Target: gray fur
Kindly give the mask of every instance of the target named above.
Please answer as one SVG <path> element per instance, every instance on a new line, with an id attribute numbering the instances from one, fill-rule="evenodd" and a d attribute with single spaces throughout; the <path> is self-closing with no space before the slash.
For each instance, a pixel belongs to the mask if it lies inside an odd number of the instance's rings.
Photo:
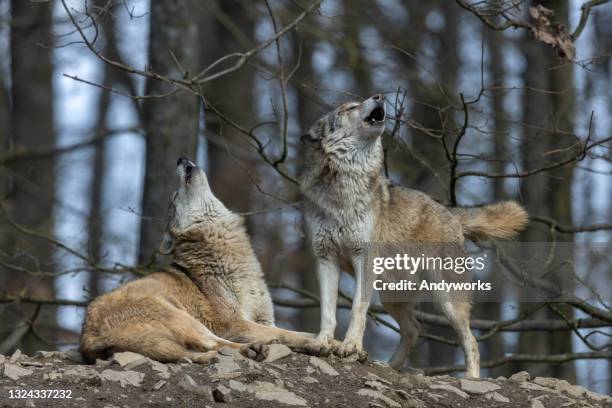
<path id="1" fill-rule="evenodd" d="M 321 289 L 321 330 L 317 339 L 324 343 L 332 343 L 336 324 L 335 317 L 340 266 L 355 275 L 357 284 L 349 328 L 343 342 L 336 352 L 341 355 L 363 352 L 362 341 L 369 300 L 362 287 L 364 272 L 361 260 L 366 242 L 441 242 L 462 245 L 464 241 L 464 222 L 471 222 L 469 229 L 495 238 L 496 222 L 489 217 L 473 217 L 476 213 L 459 212 L 457 216 L 422 192 L 391 185 L 382 173 L 384 156 L 381 139 L 385 120 L 371 121 L 375 108 L 384 107 L 381 94 L 360 103 L 346 103 L 332 113 L 334 120 L 324 117 L 311 128 L 307 142 L 305 165 L 301 177 L 301 186 L 305 199 L 305 215 L 308 231 L 317 260 L 317 273 Z M 479 356 L 477 344 L 469 328 L 470 302 L 451 302 L 441 297 L 439 306 L 457 333 L 466 355 L 467 376 L 479 377 Z M 413 303 L 399 304 L 383 305 L 400 325 L 401 343 L 391 361 L 396 368 L 403 365 L 417 339 L 418 325 L 412 313 Z M 508 237 L 524 226 L 524 220 L 504 218 L 503 214 L 495 213 L 502 218 L 503 230 L 512 232 L 499 235 Z M 474 225 L 484 221 L 492 223 L 485 228 Z"/>

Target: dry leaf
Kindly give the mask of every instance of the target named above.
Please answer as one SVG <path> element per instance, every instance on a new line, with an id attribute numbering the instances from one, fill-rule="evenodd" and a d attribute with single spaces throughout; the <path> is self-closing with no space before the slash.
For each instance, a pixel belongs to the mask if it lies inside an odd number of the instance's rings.
<path id="1" fill-rule="evenodd" d="M 576 51 L 574 43 L 570 35 L 566 33 L 563 25 L 558 23 L 551 23 L 551 19 L 554 15 L 554 11 L 540 5 L 528 8 L 534 21 L 531 29 L 532 33 L 536 39 L 552 46 L 557 52 L 560 57 L 570 61 L 574 60 Z"/>

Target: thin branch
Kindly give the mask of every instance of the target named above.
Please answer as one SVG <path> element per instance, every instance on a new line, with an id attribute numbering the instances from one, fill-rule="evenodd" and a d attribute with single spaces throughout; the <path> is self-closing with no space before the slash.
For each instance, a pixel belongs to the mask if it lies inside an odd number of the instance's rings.
<path id="1" fill-rule="evenodd" d="M 591 0 L 582 4 L 581 9 L 581 15 L 578 23 L 575 29 L 570 36 L 574 41 L 580 36 L 584 29 L 588 20 L 590 13 L 592 8 L 607 3 L 611 0 Z"/>
<path id="2" fill-rule="evenodd" d="M 608 359 L 612 358 L 612 351 L 594 351 L 590 352 L 582 352 L 558 354 L 547 355 L 537 354 L 515 354 L 502 357 L 491 360 L 481 362 L 480 368 L 492 368 L 515 362 L 549 363 L 561 364 L 576 360 L 595 359 Z M 427 375 L 437 375 L 455 372 L 466 371 L 465 365 L 449 365 L 451 366 L 428 367 L 423 369 Z"/>

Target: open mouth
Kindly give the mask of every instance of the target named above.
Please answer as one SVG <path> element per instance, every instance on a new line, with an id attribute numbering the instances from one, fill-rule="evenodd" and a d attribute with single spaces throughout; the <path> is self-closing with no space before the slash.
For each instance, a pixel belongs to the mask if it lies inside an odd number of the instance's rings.
<path id="1" fill-rule="evenodd" d="M 185 168 L 185 183 L 188 184 L 191 182 L 192 175 L 192 171 L 194 167 L 187 165 Z"/>
<path id="2" fill-rule="evenodd" d="M 193 173 L 196 166 L 192 161 L 184 157 L 182 157 L 177 160 L 177 166 L 183 168 L 184 180 L 185 183 L 188 184 L 191 182 Z"/>
<path id="3" fill-rule="evenodd" d="M 370 125 L 379 124 L 384 121 L 385 117 L 385 113 L 384 108 L 379 106 L 379 107 L 374 108 L 370 113 L 364 120 L 364 122 L 368 123 Z"/>

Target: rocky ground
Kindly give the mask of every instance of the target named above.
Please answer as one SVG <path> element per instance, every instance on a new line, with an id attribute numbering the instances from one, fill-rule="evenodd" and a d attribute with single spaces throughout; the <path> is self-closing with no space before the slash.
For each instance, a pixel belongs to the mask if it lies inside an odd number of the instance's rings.
<path id="1" fill-rule="evenodd" d="M 163 364 L 133 353 L 117 353 L 108 361 L 98 360 L 95 365 L 84 365 L 77 351 L 59 352 L 39 352 L 30 358 L 17 351 L 11 356 L 0 356 L 0 406 L 53 407 L 165 407 L 170 406 L 193 407 L 259 407 L 286 406 L 419 408 L 424 407 L 526 407 L 534 408 L 589 407 L 612 407 L 612 397 L 600 395 L 558 379 L 537 377 L 532 380 L 527 372 L 517 373 L 508 379 L 502 378 L 473 381 L 446 376 L 427 377 L 419 374 L 400 374 L 379 362 L 360 363 L 352 359 L 320 358 L 293 353 L 283 345 L 271 345 L 267 359 L 261 363 L 247 359 L 232 350 L 223 350 L 207 365 L 200 365 L 185 361 L 175 364 Z"/>

